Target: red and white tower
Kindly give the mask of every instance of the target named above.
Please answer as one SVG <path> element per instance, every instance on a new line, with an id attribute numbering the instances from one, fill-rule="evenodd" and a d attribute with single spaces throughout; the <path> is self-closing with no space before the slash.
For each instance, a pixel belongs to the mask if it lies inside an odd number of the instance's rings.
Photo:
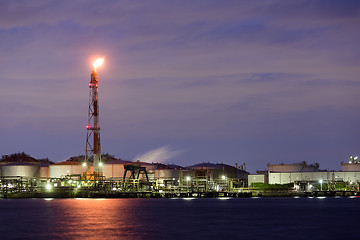
<path id="1" fill-rule="evenodd" d="M 84 166 L 88 166 L 88 162 L 91 161 L 93 162 L 93 167 L 94 177 L 101 176 L 102 169 L 101 154 L 100 134 L 99 115 L 99 110 L 98 89 L 99 77 L 95 68 L 103 64 L 104 59 L 100 58 L 101 59 L 97 59 L 93 65 L 95 67 L 91 73 L 91 77 L 89 85 L 90 91 L 88 118 L 87 133 L 86 144 L 85 161 Z"/>

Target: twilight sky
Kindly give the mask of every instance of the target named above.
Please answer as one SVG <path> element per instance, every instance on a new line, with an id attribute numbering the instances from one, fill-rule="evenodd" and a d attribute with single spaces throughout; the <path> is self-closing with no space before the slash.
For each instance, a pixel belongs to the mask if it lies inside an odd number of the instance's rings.
<path id="1" fill-rule="evenodd" d="M 359 154 L 360 92 L 360 1 L 356 0 L 268 0 L 264 1 L 238 0 L 206 0 L 98 1 L 0 0 L 0 67 L 1 71 L 0 106 L 0 155 L 24 151 L 36 158 L 48 157 L 53 161 L 58 162 L 85 152 L 85 145 L 91 63 L 97 57 L 105 57 L 105 64 L 97 70 L 100 76 L 99 92 L 102 151 L 131 161 L 149 151 L 162 160 L 186 166 L 201 162 L 246 163 L 249 172 L 265 169 L 267 163 L 319 162 L 322 169 L 340 169 L 340 161 L 346 161 L 350 154 Z"/>

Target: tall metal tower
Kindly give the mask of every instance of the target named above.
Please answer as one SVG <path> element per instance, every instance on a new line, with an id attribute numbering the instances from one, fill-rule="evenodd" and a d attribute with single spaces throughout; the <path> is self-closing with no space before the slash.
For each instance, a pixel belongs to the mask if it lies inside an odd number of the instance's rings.
<path id="1" fill-rule="evenodd" d="M 93 162 L 93 166 L 94 178 L 101 175 L 102 170 L 101 169 L 102 165 L 101 158 L 100 130 L 99 119 L 99 110 L 98 89 L 99 77 L 96 71 L 96 67 L 102 65 L 104 60 L 101 58 L 97 59 L 93 65 L 95 67 L 91 73 L 91 77 L 89 85 L 90 91 L 89 105 L 88 116 L 88 125 L 86 126 L 87 130 L 86 146 L 85 161 L 84 166 L 88 166 L 88 162 L 92 160 Z"/>

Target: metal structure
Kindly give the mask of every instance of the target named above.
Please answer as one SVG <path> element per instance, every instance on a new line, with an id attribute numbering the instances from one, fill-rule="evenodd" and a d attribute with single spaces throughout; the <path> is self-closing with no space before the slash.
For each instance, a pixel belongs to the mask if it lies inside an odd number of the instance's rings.
<path id="1" fill-rule="evenodd" d="M 126 178 L 127 171 L 130 171 L 131 173 L 131 175 L 129 179 L 139 179 L 140 174 L 143 173 L 145 174 L 146 178 L 146 179 L 149 183 L 149 179 L 147 174 L 146 167 L 143 167 L 138 164 L 128 164 L 124 165 L 125 172 L 124 173 L 123 180 L 127 179 Z"/>
<path id="2" fill-rule="evenodd" d="M 93 65 L 95 67 L 91 73 L 91 77 L 89 85 L 90 91 L 89 105 L 88 116 L 88 125 L 86 126 L 87 130 L 86 146 L 85 159 L 85 163 L 89 171 L 88 161 L 93 161 L 93 174 L 95 178 L 102 175 L 101 165 L 102 167 L 101 156 L 100 131 L 99 118 L 99 108 L 98 91 L 99 77 L 96 70 L 96 67 L 102 65 L 104 59 L 97 59 Z"/>

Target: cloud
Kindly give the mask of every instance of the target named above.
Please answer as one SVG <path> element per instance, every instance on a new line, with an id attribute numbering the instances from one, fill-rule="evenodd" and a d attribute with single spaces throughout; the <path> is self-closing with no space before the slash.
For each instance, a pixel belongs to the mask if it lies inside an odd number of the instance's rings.
<path id="1" fill-rule="evenodd" d="M 175 150 L 168 146 L 162 146 L 162 147 L 148 151 L 149 152 L 139 154 L 132 160 L 136 161 L 139 160 L 143 162 L 152 163 L 164 163 L 173 158 L 176 157 L 183 152 L 185 151 L 181 150 Z"/>

